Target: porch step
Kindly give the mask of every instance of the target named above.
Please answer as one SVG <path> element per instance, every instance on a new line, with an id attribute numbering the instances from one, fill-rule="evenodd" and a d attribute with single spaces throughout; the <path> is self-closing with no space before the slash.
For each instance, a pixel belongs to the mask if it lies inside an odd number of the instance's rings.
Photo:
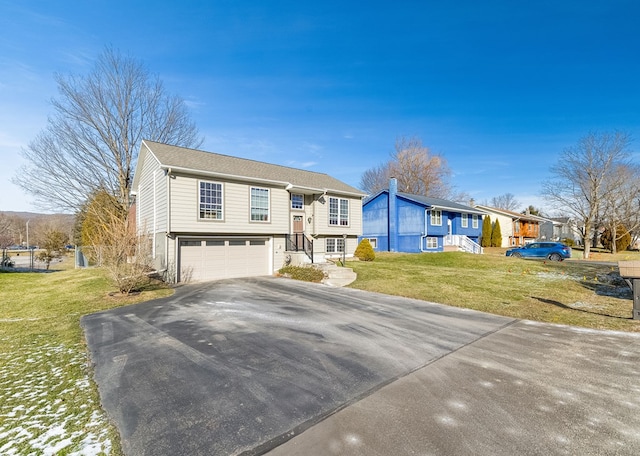
<path id="1" fill-rule="evenodd" d="M 357 278 L 357 274 L 350 268 L 340 267 L 332 263 L 322 263 L 320 264 L 315 264 L 314 266 L 324 271 L 326 276 L 322 283 L 332 286 L 339 287 L 345 286 L 353 282 Z"/>

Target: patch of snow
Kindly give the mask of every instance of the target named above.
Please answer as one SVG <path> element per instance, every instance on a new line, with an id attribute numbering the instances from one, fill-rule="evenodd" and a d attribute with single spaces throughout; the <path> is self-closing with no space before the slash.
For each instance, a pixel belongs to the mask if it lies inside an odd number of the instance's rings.
<path id="1" fill-rule="evenodd" d="M 63 453 L 75 456 L 94 456 L 111 454 L 112 444 L 109 438 L 106 418 L 86 392 L 90 387 L 89 373 L 82 367 L 88 365 L 86 352 L 79 346 L 71 347 L 43 343 L 23 348 L 7 353 L 0 353 L 0 416 L 0 454 L 9 456 L 27 454 L 53 455 Z M 65 402 L 65 398 L 84 398 L 88 402 L 70 407 L 72 402 Z M 31 372 L 24 374 L 26 362 Z M 83 374 L 78 379 L 78 366 Z"/>

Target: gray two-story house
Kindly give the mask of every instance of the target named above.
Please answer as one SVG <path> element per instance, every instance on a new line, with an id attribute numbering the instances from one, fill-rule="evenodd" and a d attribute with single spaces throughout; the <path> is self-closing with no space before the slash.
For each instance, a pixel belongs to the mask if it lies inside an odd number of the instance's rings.
<path id="1" fill-rule="evenodd" d="M 362 192 L 326 174 L 148 141 L 142 141 L 133 183 L 136 221 L 139 232 L 147 234 L 152 238 L 152 254 L 155 267 L 164 273 L 169 281 L 202 281 L 225 278 L 271 275 L 285 264 L 323 262 L 329 257 L 353 254 L 362 231 Z"/>

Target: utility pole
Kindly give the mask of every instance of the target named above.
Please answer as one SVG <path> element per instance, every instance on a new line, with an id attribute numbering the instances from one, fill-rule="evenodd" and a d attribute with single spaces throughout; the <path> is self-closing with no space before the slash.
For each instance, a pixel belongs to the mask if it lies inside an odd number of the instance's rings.
<path id="1" fill-rule="evenodd" d="M 27 247 L 29 254 L 30 269 L 33 270 L 34 266 L 34 253 L 30 246 L 29 239 L 29 224 L 30 220 L 27 220 L 26 225 L 26 235 Z"/>

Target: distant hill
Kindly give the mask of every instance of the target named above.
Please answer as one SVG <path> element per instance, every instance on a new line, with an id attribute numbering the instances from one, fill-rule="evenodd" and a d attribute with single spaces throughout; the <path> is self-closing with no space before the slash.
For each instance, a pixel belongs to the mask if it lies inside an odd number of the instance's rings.
<path id="1" fill-rule="evenodd" d="M 74 214 L 66 214 L 62 213 L 54 214 L 49 214 L 30 212 L 6 211 L 0 210 L 0 214 L 4 214 L 8 216 L 13 216 L 21 218 L 35 218 L 58 217 L 63 216 L 74 217 Z"/>
<path id="2" fill-rule="evenodd" d="M 34 218 L 46 217 L 52 215 L 64 215 L 62 214 L 41 214 L 37 212 L 26 212 L 6 211 L 0 211 L 0 214 L 9 215 L 7 216 L 25 218 L 27 219 Z"/>

